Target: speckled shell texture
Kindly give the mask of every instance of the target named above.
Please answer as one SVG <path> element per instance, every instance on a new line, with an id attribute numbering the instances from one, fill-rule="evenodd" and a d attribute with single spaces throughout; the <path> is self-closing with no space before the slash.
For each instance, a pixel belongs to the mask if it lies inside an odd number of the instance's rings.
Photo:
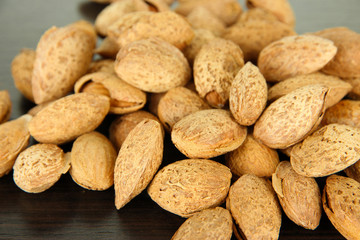
<path id="1" fill-rule="evenodd" d="M 277 167 L 276 171 L 272 177 L 272 184 L 274 189 L 278 196 L 279 201 L 284 211 L 289 218 L 298 225 L 308 229 L 316 229 L 320 222 L 321 214 L 322 211 L 320 190 L 314 178 L 305 177 L 296 173 L 292 168 L 290 162 L 286 161 L 281 161 Z"/>
<path id="2" fill-rule="evenodd" d="M 286 148 L 299 142 L 314 130 L 319 124 L 325 110 L 325 97 L 329 89 L 322 85 L 309 85 L 293 91 L 277 100 L 268 106 L 255 124 L 254 129 L 254 137 L 266 145 L 272 148 Z"/>
<path id="3" fill-rule="evenodd" d="M 146 188 L 156 173 L 162 162 L 163 154 L 163 136 L 162 127 L 160 123 L 154 120 L 146 119 L 139 123 L 127 136 L 118 154 L 116 161 L 114 173 L 115 203 L 116 208 L 119 209 L 122 207 L 139 194 Z"/>
<path id="4" fill-rule="evenodd" d="M 229 102 L 230 110 L 233 116 L 240 125 L 249 126 L 254 124 L 259 117 L 266 106 L 267 102 L 267 97 L 268 93 L 266 80 L 260 72 L 258 68 L 250 62 L 248 62 L 241 69 L 237 74 L 232 83 L 230 89 L 230 93 Z"/>
<path id="5" fill-rule="evenodd" d="M 322 202 L 323 200 L 323 207 L 326 214 L 334 226 L 346 239 L 351 240 L 360 240 L 359 230 L 360 232 L 360 183 L 352 179 L 336 175 L 333 175 L 327 178 L 325 187 L 323 193 Z"/>
<path id="6" fill-rule="evenodd" d="M 334 58 L 322 69 L 323 72 L 343 78 L 351 78 L 360 77 L 360 34 L 347 28 L 343 27 L 337 27 L 333 28 L 330 28 L 320 31 L 311 34 L 328 39 L 334 42 L 335 45 L 338 49 L 338 51 Z"/>
<path id="7" fill-rule="evenodd" d="M 48 143 L 61 144 L 73 140 L 84 133 L 92 131 L 99 126 L 109 111 L 110 107 L 110 99 L 105 96 L 87 93 L 80 93 L 67 96 L 57 100 L 47 106 L 38 113 L 29 123 L 29 130 L 31 135 L 38 141 L 44 143 Z"/>
<path id="8" fill-rule="evenodd" d="M 71 151 L 71 163 L 70 174 L 73 180 L 79 185 L 90 190 L 105 190 L 111 187 L 114 181 L 114 167 L 117 154 L 111 142 L 102 134 L 93 131 L 82 135 L 74 141 Z"/>
<path id="9" fill-rule="evenodd" d="M 139 89 L 129 84 L 122 80 L 114 74 L 103 72 L 97 72 L 95 73 L 86 74 L 82 77 L 76 82 L 74 87 L 75 93 L 82 92 L 87 83 L 92 83 L 92 82 L 101 84 L 109 93 L 111 99 L 110 102 L 110 108 L 109 112 L 116 114 L 123 114 L 136 111 L 144 107 L 146 100 L 146 94 Z"/>
<path id="10" fill-rule="evenodd" d="M 8 91 L 6 90 L 2 90 L 4 91 L 0 91 L 0 124 L 7 121 L 10 117 L 12 110 L 12 104 L 10 96 Z"/>
<path id="11" fill-rule="evenodd" d="M 258 67 L 263 74 L 267 81 L 276 82 L 284 80 L 284 79 L 298 75 L 311 73 L 319 70 L 325 66 L 335 55 L 337 51 L 337 48 L 332 41 L 324 38 L 308 35 L 301 35 L 297 36 L 291 36 L 285 37 L 268 45 L 260 52 L 258 60 Z"/>
<path id="12" fill-rule="evenodd" d="M 28 130 L 28 123 L 33 118 L 29 115 L 24 115 L 16 119 L 9 121 L 0 125 L 0 177 L 1 177 L 10 172 L 19 153 L 27 147 L 29 143 L 30 134 Z"/>
<path id="13" fill-rule="evenodd" d="M 215 207 L 217 208 L 206 209 L 193 215 L 193 216 L 187 219 L 180 227 L 174 235 L 171 240 L 187 240 L 191 239 L 202 240 L 211 240 L 215 239 L 220 240 L 230 240 L 232 236 L 232 230 L 233 224 L 231 215 L 229 211 L 225 209 L 220 207 Z"/>
<path id="14" fill-rule="evenodd" d="M 322 123 L 323 125 L 334 123 L 344 124 L 347 125 L 360 128 L 360 101 L 345 99 L 328 109 L 326 111 L 323 118 Z"/>
<path id="15" fill-rule="evenodd" d="M 184 86 L 189 80 L 191 76 L 191 69 L 186 59 L 181 51 L 167 42 L 157 38 L 148 38 L 150 39 L 141 40 L 134 42 L 121 49 L 117 55 L 115 65 L 115 71 L 120 78 L 126 82 L 144 91 L 151 92 L 164 92 L 172 88 L 179 86 Z"/>
<path id="16" fill-rule="evenodd" d="M 264 179 L 253 175 L 246 174 L 241 177 L 231 186 L 227 201 L 227 207 L 230 211 L 237 226 L 242 233 L 245 239 L 278 239 L 281 225 L 281 210 L 275 193 L 271 185 L 271 183 Z"/>
<path id="17" fill-rule="evenodd" d="M 240 146 L 246 138 L 247 132 L 246 127 L 239 125 L 232 117 L 229 111 L 220 109 L 209 109 L 195 112 L 183 118 L 174 125 L 171 134 L 172 143 L 185 155 L 190 158 L 209 158 L 221 155 L 227 152 L 234 150 Z"/>
<path id="18" fill-rule="evenodd" d="M 34 102 L 34 99 L 32 89 L 32 75 L 34 63 L 36 55 L 36 54 L 35 50 L 29 49 L 22 49 L 20 53 L 16 55 L 12 61 L 11 66 L 11 71 L 15 86 L 23 95 L 24 97 L 33 102 Z"/>
<path id="19" fill-rule="evenodd" d="M 36 57 L 34 63 L 34 67 L 32 75 L 32 90 L 35 102 L 37 104 L 57 99 L 66 95 L 71 91 L 76 80 L 84 74 L 86 73 L 92 58 L 96 42 L 96 35 L 91 33 L 82 26 L 78 26 L 75 24 L 60 28 L 53 27 L 46 31 L 39 41 L 36 50 Z"/>
<path id="20" fill-rule="evenodd" d="M 276 150 L 270 148 L 256 140 L 251 134 L 248 134 L 243 144 L 238 148 L 233 151 L 225 154 L 226 164 L 230 169 L 233 175 L 234 176 L 239 177 L 245 174 L 252 174 L 261 177 L 271 177 L 273 173 L 274 173 L 279 162 L 279 158 L 278 154 Z"/>
<path id="21" fill-rule="evenodd" d="M 70 167 L 70 163 L 65 158 L 63 150 L 54 144 L 35 144 L 21 152 L 16 160 L 13 168 L 14 172 L 13 177 L 16 184 L 19 188 L 26 192 L 33 193 L 39 193 L 48 189 L 60 179 L 61 175 L 66 173 Z"/>
<path id="22" fill-rule="evenodd" d="M 158 115 L 160 120 L 166 129 L 166 130 L 171 131 L 173 125 L 184 117 L 189 115 L 192 113 L 202 110 L 210 108 L 208 104 L 200 98 L 197 93 L 184 87 L 178 87 L 169 90 L 160 100 L 158 106 Z"/>
<path id="23" fill-rule="evenodd" d="M 238 72 L 244 64 L 243 54 L 240 48 L 234 43 L 232 41 L 219 38 L 215 38 L 202 46 L 195 59 L 193 68 L 194 74 L 194 79 L 196 90 L 202 98 L 206 98 L 210 105 L 220 108 L 223 107 L 228 100 L 231 83 Z M 209 94 L 213 93 L 216 94 L 215 100 L 211 100 Z"/>
<path id="24" fill-rule="evenodd" d="M 307 85 L 316 84 L 322 84 L 328 87 L 329 89 L 328 93 L 326 97 L 326 108 L 333 106 L 337 103 L 345 96 L 350 92 L 352 88 L 351 84 L 347 83 L 339 78 L 335 76 L 327 75 L 319 72 L 311 73 L 310 74 L 300 75 L 293 77 L 287 79 L 276 84 L 269 89 L 268 96 L 268 100 L 273 101 L 287 94 L 296 89 Z"/>
<path id="25" fill-rule="evenodd" d="M 153 200 L 161 207 L 168 211 L 183 217 L 188 217 L 204 209 L 219 206 L 225 199 L 229 191 L 231 178 L 231 172 L 226 166 L 214 161 L 206 159 L 187 159 L 175 162 L 164 167 L 157 173 L 148 188 L 148 193 Z"/>
<path id="26" fill-rule="evenodd" d="M 296 172 L 302 175 L 312 177 L 321 177 L 336 173 L 352 165 L 360 159 L 360 129 L 346 125 L 336 124 L 330 124 L 321 128 L 306 138 L 300 143 L 294 146 L 291 152 L 291 164 Z"/>

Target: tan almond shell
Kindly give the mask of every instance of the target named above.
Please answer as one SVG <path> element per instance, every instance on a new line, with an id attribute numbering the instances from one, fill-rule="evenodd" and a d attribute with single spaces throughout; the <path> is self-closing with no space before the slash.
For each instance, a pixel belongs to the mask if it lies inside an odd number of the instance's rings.
<path id="1" fill-rule="evenodd" d="M 350 92 L 352 88 L 351 84 L 347 83 L 343 81 L 337 77 L 329 75 L 326 75 L 320 72 L 310 73 L 311 74 L 300 75 L 286 79 L 274 85 L 269 89 L 268 96 L 268 101 L 273 101 L 283 96 L 296 89 L 307 85 L 314 84 L 322 84 L 328 87 L 329 91 L 326 98 L 326 108 L 329 108 L 337 103 Z"/>
<path id="2" fill-rule="evenodd" d="M 290 160 L 293 168 L 300 175 L 311 177 L 323 177 L 341 171 L 355 163 L 360 159 L 360 129 L 342 124 L 329 124 L 316 131 L 307 137 L 300 143 L 294 146 L 291 152 Z"/>
<path id="3" fill-rule="evenodd" d="M 360 100 L 360 77 L 358 78 L 346 78 L 342 80 L 352 85 L 352 89 L 351 90 L 348 94 L 347 97 L 351 98 L 349 99 Z"/>
<path id="4" fill-rule="evenodd" d="M 184 87 L 177 87 L 171 89 L 167 92 L 165 94 L 160 100 L 158 106 L 158 116 L 161 122 L 167 131 L 171 132 L 171 130 L 175 123 L 182 119 L 182 118 L 200 110 L 210 109 L 209 105 L 202 99 L 201 99 L 197 93 L 190 90 Z"/>
<path id="5" fill-rule="evenodd" d="M 215 15 L 228 26 L 236 22 L 236 21 L 242 12 L 242 7 L 238 1 L 234 0 L 211 0 L 213 1 L 205 0 L 197 0 L 195 1 L 180 2 L 175 9 L 175 13 L 176 12 L 182 15 L 187 16 L 195 8 L 201 6 L 207 9 Z"/>
<path id="6" fill-rule="evenodd" d="M 234 177 L 239 177 L 245 174 L 251 174 L 255 175 L 259 177 L 271 177 L 273 173 L 274 173 L 279 162 L 279 158 L 278 154 L 276 150 L 270 148 L 256 140 L 251 134 L 248 134 L 245 140 L 241 146 L 233 151 L 230 152 L 225 155 L 226 164 L 230 169 Z"/>
<path id="7" fill-rule="evenodd" d="M 356 163 L 345 169 L 344 170 L 345 174 L 349 177 L 359 182 L 360 182 L 360 161 L 357 161 Z"/>
<path id="8" fill-rule="evenodd" d="M 96 42 L 96 35 L 89 31 L 87 27 L 82 24 L 78 25 L 75 24 L 60 28 L 53 27 L 46 31 L 41 38 L 37 46 L 33 72 L 32 75 L 32 90 L 35 102 L 37 104 L 58 99 L 69 93 L 73 88 L 73 86 L 78 78 L 85 74 L 91 62 Z"/>
<path id="9" fill-rule="evenodd" d="M 106 137 L 100 133 L 93 131 L 79 136 L 74 142 L 71 151 L 71 163 L 70 174 L 73 180 L 80 186 L 86 189 L 101 191 L 110 188 L 114 182 L 114 169 L 117 153 L 111 142 Z"/>
<path id="10" fill-rule="evenodd" d="M 65 174 L 69 170 L 70 162 L 65 158 L 63 150 L 54 144 L 43 144 L 39 143 L 31 146 L 20 153 L 15 162 L 13 169 L 14 170 L 13 177 L 15 184 L 24 191 L 30 193 L 39 193 L 45 191 L 55 184 L 60 178 L 62 174 Z"/>
<path id="11" fill-rule="evenodd" d="M 226 26 L 226 25 L 211 12 L 207 9 L 204 7 L 200 6 L 195 8 L 186 16 L 186 18 L 194 29 L 205 29 L 209 30 L 216 36 L 220 36 L 224 33 Z"/>
<path id="12" fill-rule="evenodd" d="M 84 88 L 87 84 L 92 82 L 101 84 L 109 92 L 110 98 L 110 113 L 119 114 L 123 114 L 136 111 L 144 107 L 146 100 L 146 94 L 139 89 L 127 83 L 118 77 L 114 74 L 109 73 L 105 72 L 97 72 L 93 73 L 87 74 L 80 78 L 75 84 L 74 89 L 75 93 L 82 92 Z"/>
<path id="13" fill-rule="evenodd" d="M 152 37 L 156 37 L 168 42 L 179 49 L 184 49 L 191 41 L 194 36 L 194 33 L 191 26 L 185 18 L 172 11 L 165 11 L 151 14 L 143 14 L 135 19 L 132 25 L 126 21 L 129 17 L 124 18 L 126 15 L 118 21 L 113 24 L 109 29 L 109 36 L 116 40 L 116 41 L 121 48 L 132 42 Z"/>
<path id="14" fill-rule="evenodd" d="M 258 67 L 268 81 L 273 82 L 278 82 L 297 75 L 307 74 L 318 71 L 322 68 L 335 56 L 337 49 L 333 42 L 327 39 L 310 35 L 299 35 L 297 36 L 289 36 L 273 42 L 266 46 L 260 53 L 258 59 Z"/>
<path id="15" fill-rule="evenodd" d="M 320 124 L 325 108 L 325 100 L 328 88 L 322 85 L 308 85 L 295 90 L 271 103 L 264 111 L 263 113 L 254 125 L 254 137 L 271 148 L 277 148 L 284 149 L 301 141 L 315 129 Z"/>
<path id="16" fill-rule="evenodd" d="M 9 120 L 12 110 L 12 104 L 9 92 L 7 90 L 3 90 L 1 91 L 0 92 L 0 124 L 5 122 Z"/>
<path id="17" fill-rule="evenodd" d="M 265 108 L 267 103 L 268 95 L 267 83 L 265 79 L 257 67 L 250 62 L 247 62 L 241 69 L 237 74 L 232 82 L 230 89 L 229 100 L 229 104 L 230 110 L 233 116 L 240 125 L 247 126 L 253 125 L 260 116 Z"/>
<path id="18" fill-rule="evenodd" d="M 346 239 L 351 240 L 359 240 L 360 238 L 359 232 L 360 226 L 360 221 L 359 217 L 360 213 L 360 183 L 350 178 L 340 176 L 336 175 L 331 175 L 326 180 L 326 184 L 324 188 L 322 199 L 324 209 L 326 214 L 334 226 Z"/>
<path id="19" fill-rule="evenodd" d="M 203 210 L 195 214 L 186 220 L 179 228 L 170 240 L 187 240 L 191 239 L 202 240 L 209 240 L 213 239 L 222 240 L 231 240 L 233 229 L 232 231 L 233 223 L 232 218 L 230 213 L 228 210 L 221 207 L 212 208 Z"/>
<path id="20" fill-rule="evenodd" d="M 157 121 L 149 119 L 145 119 L 133 128 L 126 138 L 118 154 L 116 161 L 114 173 L 115 205 L 117 209 L 121 208 L 145 189 L 151 181 L 156 173 L 162 162 L 164 145 L 163 145 L 164 137 L 161 124 Z"/>
<path id="21" fill-rule="evenodd" d="M 322 69 L 323 72 L 343 78 L 351 78 L 360 77 L 360 34 L 345 27 L 335 27 L 322 30 L 311 34 L 328 39 L 334 42 L 335 45 L 338 49 L 337 53 L 333 59 Z"/>
<path id="22" fill-rule="evenodd" d="M 118 52 L 119 52 L 120 48 L 114 39 L 109 37 L 105 37 L 100 44 L 94 51 L 94 53 L 98 54 L 104 58 L 108 58 L 115 59 Z"/>
<path id="23" fill-rule="evenodd" d="M 148 107 L 150 112 L 156 116 L 158 116 L 158 106 L 159 102 L 161 99 L 166 93 L 167 92 L 164 92 L 160 93 L 150 93 L 149 102 Z"/>
<path id="24" fill-rule="evenodd" d="M 115 61 L 112 59 L 101 59 L 91 62 L 91 63 L 87 72 L 88 73 L 103 72 L 112 73 L 110 74 L 115 74 L 114 65 L 115 67 Z"/>
<path id="25" fill-rule="evenodd" d="M 291 26 L 288 25 L 277 20 L 257 19 L 250 19 L 238 23 L 235 25 L 227 28 L 222 37 L 226 39 L 231 40 L 240 46 L 243 52 L 245 61 L 256 61 L 262 49 L 264 49 L 267 45 L 284 37 L 289 36 L 296 35 L 296 33 Z"/>
<path id="26" fill-rule="evenodd" d="M 202 210 L 218 206 L 224 202 L 230 188 L 231 176 L 231 172 L 226 166 L 214 161 L 206 159 L 185 159 L 170 164 L 161 169 L 155 176 L 148 188 L 148 193 L 152 199 L 154 201 L 162 208 L 170 212 L 183 217 L 189 217 Z"/>
<path id="27" fill-rule="evenodd" d="M 30 134 L 28 130 L 28 124 L 32 117 L 27 114 L 16 119 L 0 124 L 0 177 L 1 177 L 9 173 L 13 167 L 15 161 L 19 153 L 25 149 L 29 145 Z"/>
<path id="28" fill-rule="evenodd" d="M 321 200 L 321 195 L 319 187 L 314 178 L 305 177 L 296 173 L 292 168 L 289 161 L 281 161 L 277 167 L 275 172 L 272 176 L 272 184 L 281 205 L 288 218 L 298 225 L 304 227 L 304 228 L 313 230 L 317 228 L 320 222 L 322 209 Z"/>
<path id="29" fill-rule="evenodd" d="M 211 31 L 204 29 L 194 29 L 194 37 L 191 42 L 183 51 L 183 52 L 189 63 L 192 66 L 196 56 L 200 50 L 202 46 L 211 40 L 215 38 L 215 36 Z"/>
<path id="30" fill-rule="evenodd" d="M 274 14 L 280 21 L 285 23 L 291 26 L 295 26 L 295 16 L 291 6 L 288 0 L 274 0 L 270 1 L 264 0 L 246 0 L 246 4 L 249 9 L 254 8 L 261 8 L 266 10 Z"/>
<path id="31" fill-rule="evenodd" d="M 171 134 L 171 139 L 177 149 L 189 158 L 210 158 L 218 156 L 237 149 L 245 140 L 247 133 L 247 128 L 238 124 L 232 117 L 229 111 L 220 109 L 210 109 L 206 110 L 201 110 L 184 117 L 173 126 Z"/>
<path id="32" fill-rule="evenodd" d="M 328 109 L 326 111 L 322 120 L 322 124 L 326 125 L 329 124 L 334 123 L 345 124 L 351 126 L 360 128 L 360 101 L 345 99 L 340 101 L 340 102 Z"/>
<path id="33" fill-rule="evenodd" d="M 24 97 L 33 102 L 34 102 L 34 99 L 32 91 L 32 75 L 34 63 L 36 55 L 36 54 L 35 50 L 31 49 L 22 49 L 14 58 L 11 63 L 11 69 L 12 77 L 14 81 L 15 87 L 21 92 Z"/>
<path id="34" fill-rule="evenodd" d="M 227 201 L 227 207 L 230 211 L 237 227 L 239 228 L 244 236 L 244 239 L 278 239 L 281 225 L 281 210 L 275 193 L 270 182 L 263 178 L 258 177 L 254 175 L 246 174 L 241 177 L 234 183 L 232 185 L 230 189 Z"/>
<path id="35" fill-rule="evenodd" d="M 47 106 L 34 116 L 29 125 L 29 129 L 30 133 L 38 142 L 60 144 L 73 140 L 84 133 L 92 131 L 99 126 L 109 111 L 110 107 L 110 99 L 105 96 L 87 93 L 77 93 L 79 94 L 74 94 L 58 99 Z"/>
<path id="36" fill-rule="evenodd" d="M 180 50 L 163 40 L 156 38 L 148 38 L 150 39 L 141 40 L 131 43 L 121 49 L 117 55 L 115 63 L 115 71 L 120 78 L 126 82 L 144 91 L 151 92 L 164 92 L 172 88 L 185 85 L 190 80 L 191 74 L 191 69 L 186 59 Z"/>
<path id="37" fill-rule="evenodd" d="M 107 32 L 110 25 L 115 22 L 123 16 L 124 14 L 137 11 L 145 11 L 149 10 L 147 5 L 144 1 L 130 0 L 123 0 L 121 1 L 117 1 L 113 2 L 104 8 L 97 16 L 94 23 L 97 33 L 98 33 L 103 36 L 107 36 Z"/>
<path id="38" fill-rule="evenodd" d="M 238 72 L 244 64 L 244 60 L 242 51 L 236 44 L 231 41 L 220 38 L 216 38 L 204 44 L 196 56 L 193 67 L 195 87 L 201 98 L 206 98 L 208 103 L 214 107 L 221 108 L 228 102 L 230 87 L 232 82 Z M 210 97 L 213 93 L 216 96 L 215 100 Z"/>
<path id="39" fill-rule="evenodd" d="M 127 136 L 134 127 L 142 121 L 146 119 L 151 119 L 160 122 L 158 118 L 152 114 L 148 112 L 141 110 L 122 115 L 114 119 L 110 125 L 109 130 L 109 138 L 115 147 L 117 151 L 117 153 L 120 149 Z"/>

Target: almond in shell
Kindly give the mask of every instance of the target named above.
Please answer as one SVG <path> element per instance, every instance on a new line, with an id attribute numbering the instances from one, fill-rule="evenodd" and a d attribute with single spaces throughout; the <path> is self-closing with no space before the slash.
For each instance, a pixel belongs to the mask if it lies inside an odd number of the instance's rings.
<path id="1" fill-rule="evenodd" d="M 231 215 L 229 211 L 225 209 L 220 207 L 215 207 L 217 208 L 206 209 L 199 212 L 195 214 L 186 220 L 180 227 L 173 236 L 171 240 L 186 240 L 190 239 L 205 240 L 209 239 L 226 240 L 230 240 L 232 235 L 232 230 L 233 224 Z"/>
<path id="2" fill-rule="evenodd" d="M 185 159 L 170 164 L 161 169 L 155 176 L 148 188 L 148 193 L 152 199 L 154 201 L 161 207 L 168 211 L 183 217 L 188 217 L 202 210 L 219 206 L 225 199 L 229 191 L 231 178 L 231 172 L 226 166 L 214 161 L 206 159 Z"/>
<path id="3" fill-rule="evenodd" d="M 344 171 L 348 177 L 349 177 L 359 182 L 360 182 L 360 161 L 357 161 L 357 162 L 344 170 Z"/>
<path id="4" fill-rule="evenodd" d="M 283 210 L 292 221 L 298 225 L 308 229 L 314 230 L 319 225 L 322 211 L 320 190 L 314 178 L 309 177 L 305 177 L 296 173 L 292 168 L 290 162 L 286 161 L 281 161 L 278 165 L 275 172 L 272 176 L 272 184 Z"/>
<path id="5" fill-rule="evenodd" d="M 360 77 L 358 78 L 350 78 L 342 79 L 346 82 L 352 85 L 352 89 L 351 90 L 347 96 L 351 99 L 358 100 L 360 100 Z"/>
<path id="6" fill-rule="evenodd" d="M 94 53 L 98 54 L 104 58 L 108 58 L 115 59 L 118 52 L 119 52 L 120 48 L 114 39 L 109 37 L 105 37 L 98 47 L 94 50 Z"/>
<path id="7" fill-rule="evenodd" d="M 247 133 L 247 128 L 238 124 L 232 117 L 229 111 L 220 109 L 209 109 L 195 112 L 183 118 L 174 125 L 172 129 L 171 136 L 172 141 L 179 151 L 190 158 L 209 158 L 221 155 L 234 150 L 240 146 L 245 140 Z"/>
<path id="8" fill-rule="evenodd" d="M 81 187 L 91 190 L 105 190 L 111 187 L 114 182 L 114 169 L 117 153 L 111 142 L 103 135 L 94 131 L 82 135 L 74 141 L 71 151 L 71 163 L 70 174 L 73 180 Z"/>
<path id="9" fill-rule="evenodd" d="M 334 226 L 346 239 L 353 240 L 360 240 L 359 230 L 360 232 L 360 183 L 352 179 L 336 175 L 331 175 L 326 180 L 326 184 L 324 188 L 322 199 L 324 209 L 326 214 Z"/>
<path id="10" fill-rule="evenodd" d="M 92 62 L 91 63 L 87 72 L 88 73 L 101 72 L 105 72 L 113 74 L 115 74 L 114 65 L 114 60 L 110 59 L 100 59 Z"/>
<path id="11" fill-rule="evenodd" d="M 12 104 L 9 93 L 7 90 L 2 90 L 4 91 L 0 91 L 0 124 L 9 120 L 12 110 Z"/>
<path id="12" fill-rule="evenodd" d="M 28 148 L 19 154 L 16 160 L 13 168 L 14 172 L 13 177 L 17 186 L 26 192 L 33 193 L 39 193 L 48 189 L 56 183 L 60 179 L 61 175 L 66 173 L 70 167 L 70 163 L 69 159 L 65 157 L 63 150 L 54 144 L 36 144 Z"/>
<path id="13" fill-rule="evenodd" d="M 304 139 L 304 141 L 294 146 L 291 152 L 291 156 L 290 160 L 293 168 L 298 174 L 310 177 L 323 177 L 341 171 L 355 163 L 360 159 L 360 129 L 342 124 L 329 124 L 316 131 Z"/>
<path id="14" fill-rule="evenodd" d="M 345 99 L 328 109 L 326 111 L 323 118 L 322 123 L 323 125 L 334 123 L 344 124 L 347 125 L 360 128 L 360 101 Z"/>
<path id="15" fill-rule="evenodd" d="M 139 123 L 127 136 L 121 148 L 117 157 L 114 172 L 115 204 L 117 209 L 121 208 L 145 189 L 153 178 L 162 162 L 163 152 L 163 136 L 162 127 L 160 123 L 154 120 L 146 119 Z"/>

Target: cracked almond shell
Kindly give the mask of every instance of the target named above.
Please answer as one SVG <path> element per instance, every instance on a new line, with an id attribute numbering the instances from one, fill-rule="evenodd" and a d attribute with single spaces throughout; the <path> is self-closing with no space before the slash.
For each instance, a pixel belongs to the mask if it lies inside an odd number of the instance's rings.
<path id="1" fill-rule="evenodd" d="M 357 128 L 340 124 L 329 124 L 316 131 L 307 137 L 300 143 L 294 146 L 291 152 L 290 157 L 291 165 L 296 172 L 301 175 L 311 177 L 323 177 L 341 171 L 355 163 L 360 159 L 360 130 Z"/>
<path id="2" fill-rule="evenodd" d="M 334 226 L 346 239 L 351 240 L 359 240 L 360 238 L 359 232 L 360 232 L 360 183 L 350 178 L 340 176 L 336 175 L 332 175 L 327 178 L 322 197 L 323 207 L 326 214 Z"/>
<path id="3" fill-rule="evenodd" d="M 148 193 L 152 199 L 154 201 L 162 208 L 170 212 L 183 217 L 188 217 L 202 210 L 219 206 L 225 199 L 229 191 L 231 179 L 231 172 L 226 166 L 214 161 L 206 159 L 185 159 L 170 164 L 161 169 L 155 176 L 148 188 Z"/>
<path id="4" fill-rule="evenodd" d="M 229 111 L 220 109 L 208 109 L 195 112 L 183 118 L 174 125 L 172 129 L 171 136 L 172 141 L 178 150 L 188 157 L 191 158 L 209 158 L 221 155 L 234 150 L 240 146 L 245 140 L 247 133 L 247 128 L 238 124 L 232 117 Z"/>
<path id="5" fill-rule="evenodd" d="M 19 154 L 16 160 L 13 168 L 14 170 L 13 178 L 17 186 L 26 192 L 33 193 L 39 193 L 48 189 L 56 183 L 60 179 L 61 175 L 66 173 L 70 167 L 70 163 L 69 159 L 65 157 L 63 150 L 54 144 L 36 144 L 28 148 Z"/>
<path id="6" fill-rule="evenodd" d="M 134 129 L 130 131 L 122 145 L 117 157 L 114 172 L 115 204 L 117 209 L 121 208 L 144 190 L 153 178 L 162 162 L 164 148 L 163 143 L 164 137 L 161 124 L 157 121 L 149 119 L 145 119 L 137 125 Z"/>
<path id="7" fill-rule="evenodd" d="M 290 162 L 286 161 L 281 161 L 278 165 L 275 172 L 272 176 L 272 184 L 283 210 L 292 221 L 298 225 L 308 229 L 314 230 L 319 225 L 322 211 L 320 190 L 314 178 L 305 177 L 296 173 L 292 168 Z"/>
<path id="8" fill-rule="evenodd" d="M 266 145 L 272 148 L 286 148 L 299 142 L 312 132 L 319 125 L 325 110 L 325 101 L 328 88 L 322 85 L 308 85 L 293 91 L 270 104 L 264 111 L 255 124 L 253 133 L 254 137 Z"/>

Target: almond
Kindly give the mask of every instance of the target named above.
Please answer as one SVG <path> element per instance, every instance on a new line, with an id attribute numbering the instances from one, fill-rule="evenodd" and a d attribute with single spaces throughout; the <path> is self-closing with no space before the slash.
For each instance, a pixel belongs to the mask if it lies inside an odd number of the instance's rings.
<path id="1" fill-rule="evenodd" d="M 94 53 L 98 54 L 103 57 L 106 58 L 108 58 L 115 59 L 118 52 L 119 52 L 120 48 L 114 39 L 113 39 L 109 37 L 105 37 L 98 47 L 94 50 Z"/>
<path id="2" fill-rule="evenodd" d="M 12 110 L 12 104 L 9 93 L 7 90 L 4 90 L 0 91 L 0 124 L 9 120 Z"/>
<path id="3" fill-rule="evenodd" d="M 61 175 L 66 173 L 70 166 L 70 162 L 66 160 L 63 150 L 54 144 L 36 144 L 28 148 L 19 154 L 13 167 L 14 171 L 13 179 L 17 186 L 26 192 L 33 193 L 39 193 L 48 189 L 56 183 L 60 179 Z"/>
<path id="4" fill-rule="evenodd" d="M 114 60 L 110 59 L 100 59 L 92 62 L 91 63 L 87 72 L 87 73 L 102 72 L 106 72 L 108 73 L 115 74 L 114 65 Z"/>
<path id="5" fill-rule="evenodd" d="M 344 171 L 348 177 L 349 177 L 359 182 L 360 182 L 360 161 L 357 161 L 357 162 L 344 170 Z"/>
<path id="6" fill-rule="evenodd" d="M 352 85 L 352 88 L 348 95 L 349 98 L 356 100 L 360 100 L 360 77 L 358 78 L 350 78 L 342 79 L 346 82 Z"/>
<path id="7" fill-rule="evenodd" d="M 360 110 L 360 101 L 358 101 L 345 99 L 328 109 L 326 111 L 323 118 L 322 123 L 323 125 L 334 123 L 344 124 L 347 125 L 360 128 L 360 118 L 359 114 Z"/>
<path id="8" fill-rule="evenodd" d="M 188 217 L 202 210 L 218 206 L 224 201 L 228 193 L 230 187 L 231 175 L 230 171 L 226 166 L 214 161 L 206 159 L 185 159 L 170 164 L 161 169 L 155 176 L 148 188 L 148 193 L 152 199 L 154 201 L 161 207 L 168 211 L 183 217 Z"/>
<path id="9" fill-rule="evenodd" d="M 221 155 L 236 149 L 242 144 L 246 137 L 247 131 L 246 127 L 240 126 L 231 116 L 230 111 L 219 109 L 209 109 L 195 112 L 183 118 L 174 125 L 172 129 L 171 136 L 172 141 L 177 148 L 185 155 L 190 158 L 209 158 Z"/>

